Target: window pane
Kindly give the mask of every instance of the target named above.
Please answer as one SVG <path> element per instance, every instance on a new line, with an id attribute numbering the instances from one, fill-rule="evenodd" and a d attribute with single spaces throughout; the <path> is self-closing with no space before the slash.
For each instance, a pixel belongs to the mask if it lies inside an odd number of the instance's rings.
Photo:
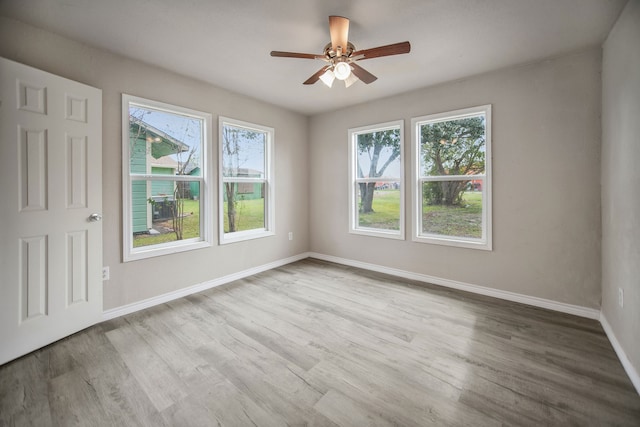
<path id="1" fill-rule="evenodd" d="M 422 187 L 422 233 L 446 236 L 478 239 L 482 239 L 482 200 L 483 194 L 482 190 L 483 180 L 472 180 L 468 181 L 439 181 L 423 182 Z"/>
<path id="2" fill-rule="evenodd" d="M 265 178 L 265 150 L 267 138 L 267 132 L 257 131 L 225 124 L 222 133 L 222 148 L 223 176 L 228 177 L 244 177 Z"/>
<path id="3" fill-rule="evenodd" d="M 135 174 L 186 175 L 201 176 L 201 163 L 204 120 L 188 116 L 130 104 L 129 109 L 129 145 L 130 173 Z"/>
<path id="4" fill-rule="evenodd" d="M 375 178 L 379 177 L 394 178 L 400 178 L 400 170 L 401 166 L 400 155 L 400 128 L 357 134 L 357 145 L 356 149 L 357 155 L 357 178 Z"/>
<path id="5" fill-rule="evenodd" d="M 200 237 L 200 182 L 185 182 L 150 180 L 136 180 L 131 183 L 132 196 L 131 211 L 132 219 L 133 247 L 141 247 Z"/>
<path id="6" fill-rule="evenodd" d="M 223 202 L 224 224 L 224 232 L 226 233 L 266 228 L 265 221 L 265 183 L 248 183 L 226 182 L 223 185 Z"/>
<path id="7" fill-rule="evenodd" d="M 420 176 L 449 175 L 460 175 L 485 174 L 485 147 L 486 139 L 485 124 L 486 120 L 484 114 L 480 115 L 450 120 L 425 123 L 419 126 L 420 138 Z"/>
<path id="8" fill-rule="evenodd" d="M 356 192 L 358 200 L 358 227 L 400 231 L 400 202 L 401 186 L 399 181 L 397 182 L 361 183 L 356 184 L 357 190 Z"/>

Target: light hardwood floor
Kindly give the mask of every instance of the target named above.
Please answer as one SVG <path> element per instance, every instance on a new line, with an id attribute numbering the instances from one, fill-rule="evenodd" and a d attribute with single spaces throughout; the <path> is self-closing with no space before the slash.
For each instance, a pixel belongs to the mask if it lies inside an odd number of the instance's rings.
<path id="1" fill-rule="evenodd" d="M 640 400 L 598 322 L 586 319 L 309 259 L 240 280 L 234 283 L 97 325 L 10 363 L 0 367 L 0 425 L 223 426 L 374 426 L 625 425 L 640 426 Z"/>

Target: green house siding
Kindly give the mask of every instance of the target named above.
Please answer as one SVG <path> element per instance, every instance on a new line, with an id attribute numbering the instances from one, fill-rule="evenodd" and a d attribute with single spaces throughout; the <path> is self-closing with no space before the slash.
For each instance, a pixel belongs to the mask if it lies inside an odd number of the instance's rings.
<path id="1" fill-rule="evenodd" d="M 237 200 L 252 200 L 264 198 L 263 189 L 263 183 L 256 183 L 238 182 L 236 185 Z M 225 175 L 241 177 L 257 178 L 261 178 L 261 172 L 246 168 L 225 168 L 224 171 Z M 226 191 L 223 191 L 223 200 L 227 202 Z"/>
<path id="2" fill-rule="evenodd" d="M 189 184 L 190 190 L 190 194 L 193 199 L 199 199 L 200 197 L 200 183 L 198 182 L 192 182 L 190 183 Z M 191 175 L 200 176 L 201 170 L 200 172 L 200 167 L 196 167 L 188 174 Z"/>
<path id="3" fill-rule="evenodd" d="M 132 181 L 132 229 L 133 233 L 148 232 L 147 215 L 148 206 L 147 185 L 146 181 Z M 146 167 L 146 148 L 147 144 L 145 139 L 137 138 L 132 145 L 132 152 L 130 158 L 130 165 L 131 173 L 145 174 L 147 172 Z M 134 139 L 135 135 L 130 134 L 130 141 Z"/>
<path id="4" fill-rule="evenodd" d="M 131 173 L 138 174 L 144 174 L 147 172 L 146 167 L 146 140 L 142 138 L 137 138 L 133 144 L 130 159 L 130 167 Z M 130 141 L 134 139 L 136 135 L 130 134 Z"/>
<path id="5" fill-rule="evenodd" d="M 196 200 L 200 198 L 200 183 L 198 182 L 191 182 L 190 184 L 189 182 L 190 194 L 192 199 Z"/>
<path id="6" fill-rule="evenodd" d="M 237 183 L 237 200 L 252 200 L 257 199 L 264 198 L 262 191 L 262 184 L 256 183 Z M 223 201 L 226 202 L 227 198 L 226 191 L 223 190 Z"/>
<path id="7" fill-rule="evenodd" d="M 148 231 L 147 218 L 147 185 L 146 181 L 132 181 L 132 226 L 134 233 L 144 232 Z"/>
<path id="8" fill-rule="evenodd" d="M 175 181 L 152 181 L 151 186 L 151 196 L 169 196 L 173 197 L 175 185 Z M 152 174 L 157 175 L 174 175 L 174 168 L 158 167 L 152 167 L 151 170 Z"/>

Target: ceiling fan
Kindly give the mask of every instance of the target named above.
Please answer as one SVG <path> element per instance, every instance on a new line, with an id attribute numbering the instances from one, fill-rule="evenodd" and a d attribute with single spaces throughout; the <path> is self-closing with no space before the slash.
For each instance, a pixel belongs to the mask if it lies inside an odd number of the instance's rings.
<path id="1" fill-rule="evenodd" d="M 322 55 L 276 51 L 271 51 L 271 57 L 281 57 L 311 59 L 319 59 L 328 63 L 302 84 L 311 85 L 320 80 L 330 87 L 335 79 L 344 80 L 347 88 L 359 79 L 368 85 L 378 78 L 354 62 L 361 60 L 408 53 L 411 47 L 408 41 L 358 51 L 353 44 L 348 41 L 349 19 L 341 16 L 329 16 L 329 27 L 331 42 L 326 45 Z"/>

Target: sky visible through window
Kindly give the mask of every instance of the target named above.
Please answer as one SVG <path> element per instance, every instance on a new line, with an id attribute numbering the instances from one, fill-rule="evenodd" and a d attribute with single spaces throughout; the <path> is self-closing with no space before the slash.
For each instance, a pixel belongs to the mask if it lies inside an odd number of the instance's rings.
<path id="1" fill-rule="evenodd" d="M 181 142 L 189 146 L 189 151 L 195 148 L 197 155 L 201 154 L 200 146 L 203 140 L 203 124 L 202 120 L 195 118 L 171 112 L 167 112 L 138 106 L 131 106 L 129 110 L 130 116 L 139 119 L 163 132 Z M 175 160 L 179 161 L 184 159 L 179 158 L 175 153 L 170 156 Z M 201 165 L 199 160 L 197 166 Z"/>
<path id="2" fill-rule="evenodd" d="M 373 148 L 363 152 L 358 151 L 358 164 L 362 170 L 365 178 L 368 177 L 371 164 L 371 158 L 373 150 Z M 396 160 L 390 163 L 384 172 L 383 177 L 396 178 L 400 177 L 400 167 L 401 165 L 399 157 Z M 384 165 L 392 155 L 394 150 L 390 147 L 385 147 L 380 152 L 379 159 L 377 164 L 379 169 L 381 165 Z"/>
<path id="3" fill-rule="evenodd" d="M 265 151 L 267 139 L 267 133 L 262 131 L 252 130 L 227 124 L 224 127 L 223 138 L 229 138 L 229 141 L 224 141 L 223 156 L 225 171 L 225 176 L 233 176 L 241 172 L 240 169 L 247 169 L 246 173 L 259 173 L 260 177 L 264 177 L 265 173 Z M 237 141 L 232 139 L 237 137 Z"/>

